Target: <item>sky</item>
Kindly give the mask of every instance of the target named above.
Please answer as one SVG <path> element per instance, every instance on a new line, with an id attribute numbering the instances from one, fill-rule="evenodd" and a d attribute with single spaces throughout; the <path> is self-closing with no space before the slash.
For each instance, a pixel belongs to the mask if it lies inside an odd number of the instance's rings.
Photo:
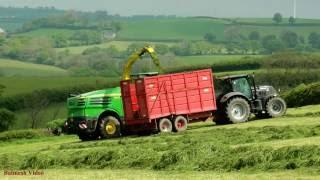
<path id="1" fill-rule="evenodd" d="M 109 12 L 109 14 L 119 14 L 123 16 L 140 15 L 166 15 L 189 16 L 201 16 L 224 17 L 271 17 L 275 12 L 279 12 L 287 17 L 293 16 L 293 0 L 0 0 L 0 6 L 8 6 L 21 7 L 26 6 L 30 7 L 49 6 L 53 6 L 60 9 L 70 9 L 86 11 L 105 10 Z M 302 18 L 316 18 L 320 19 L 320 0 L 297 0 L 297 17 Z"/>

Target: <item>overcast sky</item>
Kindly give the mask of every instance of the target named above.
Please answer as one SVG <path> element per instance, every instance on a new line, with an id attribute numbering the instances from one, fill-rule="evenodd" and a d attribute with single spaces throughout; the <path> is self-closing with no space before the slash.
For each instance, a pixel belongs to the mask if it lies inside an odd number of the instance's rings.
<path id="1" fill-rule="evenodd" d="M 293 0 L 0 0 L 0 6 L 17 6 L 21 7 L 26 6 L 32 7 L 45 6 L 53 6 L 60 9 L 72 9 L 89 11 L 102 10 L 106 10 L 111 14 L 118 14 L 126 16 L 146 14 L 159 15 L 197 16 L 233 17 L 270 17 L 276 12 L 280 12 L 285 16 L 289 16 L 293 15 Z M 297 0 L 297 16 L 301 18 L 320 18 L 320 0 Z"/>

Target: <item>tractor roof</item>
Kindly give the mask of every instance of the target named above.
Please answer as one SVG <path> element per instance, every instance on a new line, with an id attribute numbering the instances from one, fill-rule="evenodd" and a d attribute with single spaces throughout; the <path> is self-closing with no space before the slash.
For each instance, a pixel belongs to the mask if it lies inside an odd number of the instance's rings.
<path id="1" fill-rule="evenodd" d="M 219 79 L 224 80 L 231 79 L 236 79 L 245 77 L 249 77 L 251 75 L 247 74 L 243 74 L 239 75 L 233 75 L 221 77 L 216 78 Z"/>

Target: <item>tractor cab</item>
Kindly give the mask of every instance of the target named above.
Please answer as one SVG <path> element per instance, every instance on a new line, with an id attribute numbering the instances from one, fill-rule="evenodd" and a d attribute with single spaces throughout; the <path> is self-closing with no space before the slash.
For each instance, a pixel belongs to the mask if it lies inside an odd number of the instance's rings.
<path id="1" fill-rule="evenodd" d="M 225 109 L 230 101 L 235 98 L 240 98 L 246 100 L 250 108 L 250 112 L 254 113 L 257 118 L 262 118 L 277 117 L 281 116 L 285 113 L 286 109 L 286 105 L 284 100 L 280 97 L 278 92 L 271 86 L 257 86 L 255 82 L 254 75 L 246 74 L 242 75 L 235 75 L 227 76 L 215 79 L 215 88 L 216 96 L 217 100 L 221 102 L 221 106 L 220 109 Z"/>

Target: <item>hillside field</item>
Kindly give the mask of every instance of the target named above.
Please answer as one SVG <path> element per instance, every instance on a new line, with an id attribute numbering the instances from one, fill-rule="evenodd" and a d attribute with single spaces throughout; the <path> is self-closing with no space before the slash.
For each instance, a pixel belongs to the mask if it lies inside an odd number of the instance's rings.
<path id="1" fill-rule="evenodd" d="M 311 116 L 306 113 L 312 111 L 320 113 L 319 105 L 302 107 L 298 109 L 289 109 L 287 117 L 264 120 L 251 121 L 247 123 L 217 126 L 210 121 L 203 123 L 196 123 L 189 126 L 188 131 L 182 133 L 162 134 L 156 134 L 149 136 L 131 136 L 117 139 L 86 142 L 80 142 L 77 137 L 68 135 L 57 137 L 43 137 L 32 139 L 26 139 L 6 141 L 0 141 L 0 169 L 39 169 L 44 172 L 44 177 L 48 179 L 59 178 L 93 178 L 102 177 L 106 173 L 111 173 L 108 177 L 112 179 L 117 179 L 121 177 L 146 179 L 155 178 L 190 179 L 216 178 L 229 179 L 286 179 L 290 178 L 313 179 L 319 179 L 320 131 L 320 115 Z"/>
<path id="2" fill-rule="evenodd" d="M 9 96 L 18 94 L 23 93 L 29 93 L 35 90 L 45 89 L 58 88 L 71 87 L 85 85 L 92 85 L 104 83 L 115 80 L 116 78 L 93 77 L 0 77 L 0 84 L 4 85 L 6 87 L 4 90 L 4 96 Z"/>
<path id="3" fill-rule="evenodd" d="M 0 59 L 0 74 L 3 76 L 21 76 L 28 77 L 32 76 L 33 77 L 47 77 L 68 76 L 68 72 L 65 70 L 57 67 L 45 65 L 35 64 L 18 61 L 7 59 Z"/>

